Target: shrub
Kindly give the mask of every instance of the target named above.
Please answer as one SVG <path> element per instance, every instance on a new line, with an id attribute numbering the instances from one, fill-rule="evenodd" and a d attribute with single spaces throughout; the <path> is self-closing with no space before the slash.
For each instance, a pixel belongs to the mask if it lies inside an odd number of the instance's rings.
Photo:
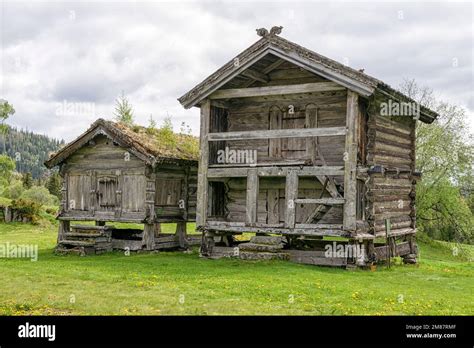
<path id="1" fill-rule="evenodd" d="M 24 191 L 23 183 L 19 180 L 15 180 L 11 182 L 11 184 L 3 188 L 2 196 L 3 196 L 10 199 L 16 199 L 20 198 L 20 197 Z"/>
<path id="2" fill-rule="evenodd" d="M 30 221 L 34 223 L 38 221 L 41 209 L 41 205 L 33 201 L 25 199 L 17 199 L 12 201 L 11 207 L 14 211 L 16 215 L 15 220 Z"/>
<path id="3" fill-rule="evenodd" d="M 54 205 L 58 203 L 58 198 L 54 196 L 49 193 L 48 189 L 42 186 L 35 186 L 25 191 L 24 191 L 20 198 L 24 199 L 29 200 L 39 204 L 40 206 L 45 205 Z"/>

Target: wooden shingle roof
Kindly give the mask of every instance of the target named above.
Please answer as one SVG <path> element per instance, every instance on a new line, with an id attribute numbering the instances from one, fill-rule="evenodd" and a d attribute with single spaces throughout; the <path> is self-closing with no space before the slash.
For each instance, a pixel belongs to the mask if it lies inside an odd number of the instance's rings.
<path id="1" fill-rule="evenodd" d="M 220 68 L 177 100 L 186 108 L 198 105 L 201 101 L 258 61 L 269 54 L 279 57 L 318 75 L 352 90 L 365 97 L 370 97 L 376 92 L 381 93 L 398 101 L 413 103 L 414 101 L 382 81 L 310 50 L 274 34 L 266 34 L 259 40 Z M 421 105 L 420 110 L 420 120 L 427 123 L 433 122 L 438 115 L 433 111 Z"/>
<path id="2" fill-rule="evenodd" d="M 93 123 L 87 131 L 55 153 L 51 154 L 45 164 L 49 169 L 59 164 L 98 135 L 104 135 L 110 138 L 119 145 L 127 149 L 133 154 L 148 164 L 153 166 L 160 162 L 197 162 L 199 154 L 198 141 L 196 137 L 190 135 L 174 133 L 172 137 L 165 139 L 161 137 L 159 129 L 150 133 L 145 127 L 137 126 L 131 126 L 121 123 L 105 120 L 100 118 Z"/>

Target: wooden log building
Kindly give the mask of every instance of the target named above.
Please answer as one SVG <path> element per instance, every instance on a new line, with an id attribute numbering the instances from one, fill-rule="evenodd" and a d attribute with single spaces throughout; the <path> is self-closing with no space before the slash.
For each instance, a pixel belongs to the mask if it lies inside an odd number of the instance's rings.
<path id="1" fill-rule="evenodd" d="M 199 107 L 201 116 L 200 141 L 196 221 L 198 228 L 204 232 L 201 254 L 208 257 L 235 256 L 246 259 L 263 258 L 286 258 L 298 262 L 329 265 L 363 265 L 400 254 L 408 262 L 416 262 L 415 184 L 420 175 L 415 169 L 415 121 L 432 123 L 438 115 L 379 80 L 316 53 L 278 36 L 283 27 L 274 27 L 270 30 L 257 29 L 260 39 L 181 97 L 179 101 L 186 108 Z M 344 246 L 363 247 L 363 256 L 326 256 L 328 237 L 344 237 Z M 234 236 L 245 232 L 256 233 L 249 243 L 239 243 Z"/>
<path id="2" fill-rule="evenodd" d="M 49 168 L 59 166 L 59 172 L 63 180 L 61 208 L 58 216 L 59 222 L 58 249 L 63 250 L 74 250 L 80 253 L 94 253 L 113 249 L 150 250 L 180 247 L 184 248 L 195 240 L 186 235 L 186 222 L 195 220 L 197 181 L 197 151 L 192 152 L 191 142 L 198 142 L 191 135 L 176 135 L 176 143 L 166 146 L 144 128 L 98 119 L 88 130 L 49 158 L 44 164 Z M 116 229 L 112 226 L 105 226 L 105 222 L 144 223 L 144 229 Z M 160 232 L 160 223 L 177 223 L 176 235 L 166 235 Z M 95 221 L 96 226 L 70 225 L 71 221 Z"/>

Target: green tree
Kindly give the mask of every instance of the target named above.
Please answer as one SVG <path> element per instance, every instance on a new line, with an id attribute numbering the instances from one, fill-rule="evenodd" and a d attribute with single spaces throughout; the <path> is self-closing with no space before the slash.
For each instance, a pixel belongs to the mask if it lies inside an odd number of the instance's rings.
<path id="1" fill-rule="evenodd" d="M 148 128 L 155 129 L 156 129 L 157 124 L 155 120 L 153 118 L 152 114 L 150 114 L 149 119 L 149 123 Z"/>
<path id="2" fill-rule="evenodd" d="M 124 123 L 128 125 L 133 125 L 134 119 L 133 112 L 133 108 L 132 106 L 122 91 L 122 95 L 120 97 L 116 99 L 116 103 L 115 110 L 114 114 L 117 121 L 120 122 Z"/>
<path id="3" fill-rule="evenodd" d="M 11 180 L 10 184 L 4 187 L 3 191 L 2 192 L 2 196 L 12 199 L 17 199 L 21 196 L 24 191 L 24 187 L 22 182 L 19 180 Z"/>
<path id="4" fill-rule="evenodd" d="M 146 131 L 149 135 L 153 135 L 156 131 L 156 127 L 157 125 L 155 120 L 154 120 L 152 115 L 150 113 L 149 120 L 149 124 L 146 130 Z"/>
<path id="5" fill-rule="evenodd" d="M 472 192 L 474 155 L 473 136 L 470 132 L 467 123 L 467 118 L 465 110 L 457 106 L 436 99 L 431 89 L 419 86 L 414 80 L 405 80 L 401 87 L 402 92 L 406 94 L 419 103 L 437 112 L 440 116 L 431 124 L 417 123 L 416 130 L 416 168 L 422 172 L 422 180 L 418 183 L 416 199 L 418 228 L 427 233 L 431 238 L 463 242 L 474 242 L 474 220 L 472 212 L 469 208 L 469 196 Z"/>
<path id="6" fill-rule="evenodd" d="M 50 193 L 51 194 L 55 196 L 59 199 L 61 199 L 61 180 L 60 175 L 56 172 L 55 172 L 50 175 L 46 184 L 46 187 Z"/>
<path id="7" fill-rule="evenodd" d="M 20 198 L 23 199 L 32 201 L 40 205 L 54 205 L 58 203 L 58 198 L 50 194 L 48 190 L 44 187 L 36 186 L 34 186 L 29 189 L 23 192 L 23 193 Z"/>
<path id="8" fill-rule="evenodd" d="M 16 166 L 14 160 L 8 156 L 6 155 L 0 155 L 0 178 L 4 180 L 9 183 L 11 179 L 13 172 L 14 171 Z"/>
<path id="9" fill-rule="evenodd" d="M 0 132 L 4 134 L 8 131 L 8 127 L 4 123 L 9 117 L 15 113 L 15 110 L 12 105 L 7 102 L 6 100 L 0 99 L 0 123 L 1 121 L 0 128 Z"/>
<path id="10" fill-rule="evenodd" d="M 33 185 L 33 180 L 32 176 L 30 172 L 27 172 L 22 174 L 22 180 L 23 186 L 27 189 L 31 188 Z"/>

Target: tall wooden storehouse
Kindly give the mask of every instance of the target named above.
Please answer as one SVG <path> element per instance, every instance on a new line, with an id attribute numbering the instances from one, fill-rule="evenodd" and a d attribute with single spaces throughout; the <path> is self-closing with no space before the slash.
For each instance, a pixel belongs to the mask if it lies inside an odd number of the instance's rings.
<path id="1" fill-rule="evenodd" d="M 197 225 L 205 234 L 201 254 L 212 257 L 227 255 L 245 258 L 289 258 L 297 262 L 320 264 L 343 265 L 354 263 L 362 265 L 385 258 L 389 255 L 401 255 L 409 262 L 415 262 L 416 246 L 413 236 L 416 232 L 415 213 L 415 185 L 419 175 L 415 169 L 415 120 L 431 124 L 437 116 L 434 112 L 418 105 L 383 82 L 280 37 L 281 27 L 273 27 L 269 33 L 265 28 L 257 31 L 261 39 L 223 66 L 179 99 L 184 108 L 196 106 L 201 110 L 200 146 L 201 150 L 198 176 Z M 327 256 L 327 236 L 346 237 L 345 243 L 340 241 L 346 249 L 363 247 L 363 257 L 339 254 L 332 257 Z M 239 243 L 233 236 L 245 232 L 256 233 L 249 243 Z M 377 237 L 385 238 L 378 244 Z"/>
<path id="2" fill-rule="evenodd" d="M 58 218 L 60 222 L 58 241 L 59 247 L 63 249 L 79 249 L 93 252 L 107 250 L 114 248 L 135 250 L 142 249 L 149 250 L 180 246 L 185 247 L 188 241 L 186 234 L 186 222 L 195 220 L 197 177 L 197 161 L 198 153 L 195 138 L 187 135 L 176 135 L 174 142 L 163 144 L 158 137 L 142 127 L 135 126 L 131 127 L 123 124 L 99 119 L 84 133 L 49 158 L 44 164 L 49 168 L 59 166 L 59 173 L 63 179 L 62 200 Z M 105 222 L 144 223 L 144 230 L 130 229 L 115 229 L 110 226 L 105 226 Z M 177 222 L 176 236 L 165 235 L 160 232 L 160 223 Z M 97 226 L 70 225 L 70 221 L 95 221 Z"/>

